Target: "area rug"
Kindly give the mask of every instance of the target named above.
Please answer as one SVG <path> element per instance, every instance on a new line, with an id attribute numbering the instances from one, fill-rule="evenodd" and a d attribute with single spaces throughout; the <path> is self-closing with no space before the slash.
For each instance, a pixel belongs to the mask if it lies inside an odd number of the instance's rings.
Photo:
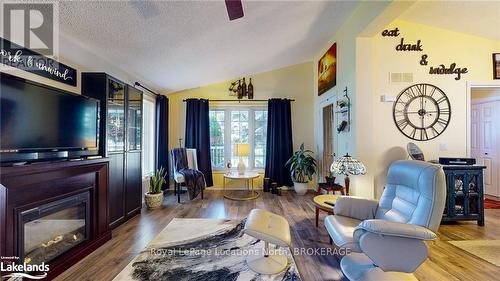
<path id="1" fill-rule="evenodd" d="M 500 209 L 500 201 L 490 200 L 492 199 L 486 198 L 485 197 L 484 204 L 484 208 L 487 209 Z"/>
<path id="2" fill-rule="evenodd" d="M 263 251 L 264 242 L 243 234 L 244 221 L 204 219 L 176 219 L 172 220 L 146 248 L 116 276 L 114 280 L 154 280 L 199 281 L 216 281 L 220 280 L 231 281 L 301 281 L 300 277 L 292 255 L 289 250 L 284 251 L 288 258 L 289 264 L 284 272 L 274 275 L 262 275 L 255 273 L 248 268 L 245 260 L 247 254 Z"/>
<path id="3" fill-rule="evenodd" d="M 495 265 L 500 267 L 500 240 L 470 240 L 466 241 L 447 241 L 457 247 L 474 255 Z"/>

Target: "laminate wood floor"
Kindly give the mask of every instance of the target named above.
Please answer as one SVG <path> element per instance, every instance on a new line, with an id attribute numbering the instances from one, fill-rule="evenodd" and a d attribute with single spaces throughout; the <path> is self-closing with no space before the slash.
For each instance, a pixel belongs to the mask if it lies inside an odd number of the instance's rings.
<path id="1" fill-rule="evenodd" d="M 144 208 L 141 214 L 115 229 L 111 240 L 81 261 L 59 276 L 56 280 L 111 280 L 174 218 L 205 218 L 244 219 L 252 208 L 262 208 L 283 216 L 290 222 L 293 247 L 312 248 L 329 248 L 328 235 L 321 222 L 319 228 L 315 228 L 315 209 L 312 201 L 313 193 L 302 196 L 284 191 L 282 196 L 277 196 L 267 193 L 253 201 L 232 201 L 224 199 L 221 192 L 206 190 L 204 200 L 197 199 L 189 202 L 185 193 L 181 198 L 182 202 L 178 204 L 172 193 L 166 196 L 163 208 L 149 212 Z M 459 240 L 500 239 L 500 210 L 486 210 L 485 227 L 479 227 L 473 222 L 464 222 L 441 226 L 438 235 L 440 239 L 429 243 L 430 249 L 430 258 L 417 270 L 416 275 L 420 280 L 471 280 L 475 281 L 500 280 L 500 268 L 457 248 L 446 241 Z M 314 254 L 294 256 L 303 281 L 336 280 L 346 280 L 341 273 L 339 263 L 336 256 Z M 325 214 L 321 213 L 321 220 Z"/>

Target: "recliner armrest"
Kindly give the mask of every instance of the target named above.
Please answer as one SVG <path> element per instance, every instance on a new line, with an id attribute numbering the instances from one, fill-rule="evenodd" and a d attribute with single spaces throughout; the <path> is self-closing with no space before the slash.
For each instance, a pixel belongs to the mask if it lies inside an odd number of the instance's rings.
<path id="1" fill-rule="evenodd" d="M 334 208 L 334 214 L 354 218 L 360 220 L 374 219 L 378 206 L 378 201 L 361 198 L 357 197 L 347 196 L 343 196 L 338 198 L 337 199 Z"/>
<path id="2" fill-rule="evenodd" d="M 393 222 L 377 219 L 370 219 L 362 222 L 358 225 L 354 233 L 354 237 L 359 237 L 365 231 L 380 235 L 393 236 L 399 237 L 416 239 L 423 240 L 435 240 L 437 237 L 435 233 L 428 229 L 424 227 L 417 225 L 403 223 Z"/>

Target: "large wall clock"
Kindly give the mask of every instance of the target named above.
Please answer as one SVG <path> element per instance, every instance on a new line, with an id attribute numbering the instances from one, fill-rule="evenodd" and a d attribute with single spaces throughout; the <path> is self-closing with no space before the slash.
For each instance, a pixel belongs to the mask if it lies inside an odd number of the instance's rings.
<path id="1" fill-rule="evenodd" d="M 393 115 L 394 121 L 399 131 L 412 140 L 423 141 L 431 140 L 435 138 L 445 131 L 450 121 L 451 115 L 451 107 L 447 96 L 441 89 L 433 85 L 421 83 L 413 85 L 403 90 L 398 96 L 393 106 Z"/>

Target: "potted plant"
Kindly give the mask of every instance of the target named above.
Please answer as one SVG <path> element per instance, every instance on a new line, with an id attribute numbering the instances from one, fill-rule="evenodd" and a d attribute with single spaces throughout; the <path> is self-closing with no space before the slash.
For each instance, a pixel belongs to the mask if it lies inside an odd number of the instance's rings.
<path id="1" fill-rule="evenodd" d="M 308 186 L 308 182 L 311 181 L 313 176 L 316 172 L 317 165 L 315 158 L 311 155 L 312 151 L 304 149 L 304 143 L 302 143 L 299 150 L 295 152 L 291 158 L 287 161 L 287 165 L 289 165 L 290 170 L 292 179 L 294 183 L 294 189 L 298 195 L 303 195 L 307 192 Z"/>
<path id="2" fill-rule="evenodd" d="M 162 166 L 160 169 L 157 169 L 150 178 L 149 187 L 149 192 L 145 193 L 145 202 L 148 209 L 154 209 L 158 208 L 162 205 L 164 197 L 161 189 L 165 181 L 165 171 Z"/>

